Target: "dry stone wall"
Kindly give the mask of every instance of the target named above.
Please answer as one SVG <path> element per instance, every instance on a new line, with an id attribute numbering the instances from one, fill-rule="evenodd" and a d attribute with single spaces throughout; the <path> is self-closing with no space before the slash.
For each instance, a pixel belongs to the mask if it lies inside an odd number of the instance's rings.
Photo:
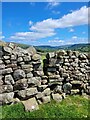
<path id="1" fill-rule="evenodd" d="M 77 51 L 70 51 L 72 50 L 67 51 L 61 50 L 62 51 L 58 51 L 53 53 L 49 53 L 46 55 L 46 59 L 44 61 L 44 72 L 46 76 L 47 74 L 48 78 L 48 84 L 54 88 L 53 84 L 54 86 L 56 83 L 57 88 L 56 91 L 59 91 L 61 93 L 63 92 L 67 94 L 77 94 L 77 93 L 82 95 L 83 94 L 85 93 L 90 95 L 90 80 L 89 78 L 90 70 L 89 55 L 85 53 L 80 53 Z"/>
<path id="2" fill-rule="evenodd" d="M 10 104 L 15 102 L 24 101 L 30 99 L 35 101 L 39 104 L 50 102 L 51 98 L 58 102 L 65 98 L 66 95 L 71 94 L 71 95 L 76 94 L 82 94 L 86 93 L 86 94 L 90 95 L 90 84 L 89 77 L 90 69 L 89 58 L 88 54 L 80 53 L 76 51 L 66 51 L 62 50 L 57 52 L 47 53 L 46 58 L 43 62 L 44 64 L 43 68 L 41 62 L 42 64 L 41 56 L 36 52 L 35 48 L 31 47 L 25 50 L 21 48 L 14 45 L 14 44 L 11 43 L 4 47 L 3 47 L 1 52 L 0 53 L 0 101 L 0 105 L 6 104 Z"/>

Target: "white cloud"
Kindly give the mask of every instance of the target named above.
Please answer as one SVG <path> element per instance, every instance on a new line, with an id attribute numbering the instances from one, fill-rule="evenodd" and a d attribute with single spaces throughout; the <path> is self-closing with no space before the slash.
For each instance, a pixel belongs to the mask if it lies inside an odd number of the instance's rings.
<path id="1" fill-rule="evenodd" d="M 70 28 L 69 32 L 74 32 L 74 29 L 72 28 Z"/>
<path id="2" fill-rule="evenodd" d="M 48 33 L 50 32 L 41 32 L 43 33 L 39 32 L 20 32 L 18 33 L 17 33 L 13 36 L 10 37 L 10 39 L 15 39 L 19 40 L 17 39 L 24 40 L 29 40 L 30 41 L 39 39 L 49 37 L 55 35 L 55 33 L 53 32 Z"/>
<path id="3" fill-rule="evenodd" d="M 50 40 L 47 42 L 52 43 L 64 43 L 64 40 L 58 40 L 54 39 L 56 40 Z"/>
<path id="4" fill-rule="evenodd" d="M 47 8 L 53 9 L 52 8 L 57 6 L 60 5 L 60 2 L 56 2 L 56 0 L 47 0 L 48 3 Z"/>
<path id="5" fill-rule="evenodd" d="M 43 38 L 54 36 L 56 34 L 55 29 L 66 28 L 68 28 L 76 26 L 88 24 L 88 8 L 85 6 L 84 6 L 78 10 L 74 11 L 73 12 L 63 16 L 63 17 L 58 19 L 54 19 L 50 18 L 36 23 L 34 24 L 32 24 L 32 21 L 29 21 L 29 25 L 31 26 L 30 28 L 30 32 L 19 32 L 9 38 L 12 39 L 16 39 L 29 40 L 29 41 L 33 40 L 37 40 Z"/>
<path id="6" fill-rule="evenodd" d="M 80 37 L 74 36 L 70 39 L 65 41 L 68 41 L 64 43 L 68 44 L 75 44 L 84 43 L 88 43 L 88 38 Z"/>
<path id="7" fill-rule="evenodd" d="M 77 39 L 78 37 L 77 36 L 73 36 L 72 39 Z"/>
<path id="8" fill-rule="evenodd" d="M 56 28 L 64 28 L 71 27 L 75 26 L 88 24 L 88 8 L 85 6 L 83 7 L 82 8 L 71 13 L 63 16 L 63 17 L 58 19 L 54 19 L 50 18 L 42 21 L 40 22 L 38 22 L 29 29 L 33 30 L 38 30 L 38 31 L 43 28 L 44 29 L 52 29 L 52 30 Z"/>

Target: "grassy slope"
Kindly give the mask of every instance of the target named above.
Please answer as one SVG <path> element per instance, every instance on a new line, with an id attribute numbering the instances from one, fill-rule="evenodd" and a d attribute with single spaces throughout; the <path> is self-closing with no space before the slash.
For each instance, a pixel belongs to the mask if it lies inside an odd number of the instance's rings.
<path id="1" fill-rule="evenodd" d="M 82 97 L 83 96 L 70 96 L 68 97 L 61 102 L 59 103 L 54 102 L 56 101 L 51 101 L 51 103 L 47 103 L 47 104 L 40 105 L 40 109 L 36 111 L 32 112 L 26 112 L 24 111 L 24 107 L 21 103 L 13 105 L 8 106 L 4 106 L 2 110 L 3 115 L 2 113 L 2 115 L 4 119 L 7 118 L 25 118 L 23 119 L 28 118 L 50 118 L 48 119 L 53 118 L 69 118 L 69 119 L 70 120 L 70 118 L 85 118 L 88 116 L 89 108 L 88 109 L 90 100 L 87 99 Z M 0 110 L 1 112 L 1 108 L 0 106 Z"/>

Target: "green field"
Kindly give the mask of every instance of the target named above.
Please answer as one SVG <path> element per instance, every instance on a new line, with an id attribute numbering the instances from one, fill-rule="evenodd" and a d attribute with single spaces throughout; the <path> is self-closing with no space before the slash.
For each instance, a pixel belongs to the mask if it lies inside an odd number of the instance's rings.
<path id="1" fill-rule="evenodd" d="M 57 119 L 58 118 L 63 118 L 71 120 L 71 118 L 82 118 L 82 120 L 84 120 L 84 118 L 88 118 L 89 119 L 88 117 L 90 117 L 89 114 L 90 109 L 89 106 L 90 100 L 81 96 L 78 95 L 74 96 L 70 96 L 65 99 L 62 102 L 58 103 L 54 102 L 56 101 L 52 101 L 49 103 L 38 106 L 41 108 L 39 110 L 31 112 L 25 112 L 24 110 L 24 106 L 20 103 L 13 105 L 6 105 L 2 107 L 2 118 L 4 118 L 6 120 L 6 118 L 9 118 L 9 120 L 13 118 L 23 118 L 25 120 L 27 118 L 36 118 L 40 119 L 41 118 L 49 118 L 49 119 L 53 118 Z M 1 106 L 0 108 L 0 113 L 1 111 Z"/>

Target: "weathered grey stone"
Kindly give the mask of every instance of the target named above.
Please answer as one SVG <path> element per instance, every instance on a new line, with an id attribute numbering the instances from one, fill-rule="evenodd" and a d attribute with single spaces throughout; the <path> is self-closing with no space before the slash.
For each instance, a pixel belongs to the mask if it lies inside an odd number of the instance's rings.
<path id="1" fill-rule="evenodd" d="M 78 89 L 72 89 L 71 91 L 71 95 L 77 94 L 81 91 Z"/>
<path id="2" fill-rule="evenodd" d="M 23 60 L 23 58 L 22 57 L 18 57 L 17 62 L 22 62 Z"/>
<path id="3" fill-rule="evenodd" d="M 39 64 L 35 64 L 33 67 L 35 71 L 42 71 L 43 69 L 41 63 Z"/>
<path id="4" fill-rule="evenodd" d="M 30 72 L 26 74 L 27 78 L 32 78 L 33 76 L 34 75 Z"/>
<path id="5" fill-rule="evenodd" d="M 18 93 L 18 95 L 21 99 L 25 99 L 32 96 L 37 94 L 38 92 L 36 87 L 34 88 L 26 88 L 28 89 L 18 91 L 17 95 Z"/>
<path id="6" fill-rule="evenodd" d="M 73 80 L 75 81 L 71 81 L 71 84 L 79 84 L 80 85 L 84 83 L 81 81 Z"/>
<path id="7" fill-rule="evenodd" d="M 42 98 L 42 102 L 45 103 L 49 103 L 50 101 L 50 96 L 45 96 L 43 97 Z"/>
<path id="8" fill-rule="evenodd" d="M 1 49 L 0 51 L 0 56 L 1 58 L 4 54 L 4 53 Z"/>
<path id="9" fill-rule="evenodd" d="M 38 104 L 35 98 L 31 98 L 25 101 L 22 101 L 23 104 L 25 108 L 25 111 L 30 111 L 31 112 L 35 110 L 38 110 L 39 108 Z"/>
<path id="10" fill-rule="evenodd" d="M 13 103 L 10 104 L 16 104 L 21 102 L 18 98 L 14 98 L 10 101 Z"/>
<path id="11" fill-rule="evenodd" d="M 85 63 L 80 63 L 80 67 L 83 68 L 85 67 Z"/>
<path id="12" fill-rule="evenodd" d="M 41 106 L 42 102 L 42 101 L 38 99 L 37 101 L 39 105 L 40 104 Z"/>
<path id="13" fill-rule="evenodd" d="M 0 64 L 3 64 L 3 62 L 0 58 Z"/>
<path id="14" fill-rule="evenodd" d="M 33 66 L 39 64 L 41 64 L 42 60 L 41 59 L 37 61 L 32 61 Z"/>
<path id="15" fill-rule="evenodd" d="M 36 49 L 32 46 L 31 46 L 25 50 L 32 55 L 36 54 Z"/>
<path id="16" fill-rule="evenodd" d="M 11 64 L 17 64 L 17 61 L 13 60 L 11 60 Z"/>
<path id="17" fill-rule="evenodd" d="M 41 56 L 39 54 L 35 54 L 32 56 L 32 60 L 36 61 L 41 59 Z"/>
<path id="18" fill-rule="evenodd" d="M 16 60 L 17 58 L 17 56 L 15 55 L 11 55 L 11 60 Z"/>
<path id="19" fill-rule="evenodd" d="M 73 62 L 73 59 L 70 58 L 69 61 L 70 63 Z"/>
<path id="20" fill-rule="evenodd" d="M 75 64 L 76 63 L 80 62 L 79 61 L 78 58 L 74 59 Z"/>
<path id="21" fill-rule="evenodd" d="M 73 63 L 72 61 L 71 66 L 76 67 L 78 67 L 78 64 L 74 62 Z"/>
<path id="22" fill-rule="evenodd" d="M 16 48 L 15 47 L 15 44 L 11 43 L 9 43 L 8 46 L 9 47 L 12 49 Z"/>
<path id="23" fill-rule="evenodd" d="M 33 77 L 29 79 L 28 78 L 28 83 L 29 85 L 33 85 L 37 86 L 41 85 L 41 78 L 39 77 Z"/>
<path id="24" fill-rule="evenodd" d="M 40 78 L 44 79 L 48 79 L 48 76 L 45 76 L 45 75 Z"/>
<path id="25" fill-rule="evenodd" d="M 7 64 L 10 64 L 11 61 L 9 60 L 5 60 L 6 65 Z"/>
<path id="26" fill-rule="evenodd" d="M 44 85 L 48 83 L 47 79 L 43 79 L 42 81 L 41 79 L 41 84 Z"/>
<path id="27" fill-rule="evenodd" d="M 86 72 L 87 71 L 83 68 L 81 68 L 80 70 L 84 75 Z"/>
<path id="28" fill-rule="evenodd" d="M 25 62 L 23 60 L 22 62 L 18 62 L 18 66 L 21 68 L 20 66 L 25 64 Z"/>
<path id="29" fill-rule="evenodd" d="M 47 53 L 46 56 L 47 59 L 54 58 L 55 58 L 55 53 L 53 52 L 49 53 Z"/>
<path id="30" fill-rule="evenodd" d="M 33 68 L 33 66 L 29 64 L 23 64 L 25 65 L 21 65 L 22 69 Z"/>
<path id="31" fill-rule="evenodd" d="M 63 84 L 64 83 L 60 82 L 55 81 L 57 82 L 52 82 L 48 83 L 48 85 L 49 87 L 54 85 L 58 85 L 62 86 Z"/>
<path id="32" fill-rule="evenodd" d="M 23 70 L 19 69 L 15 70 L 13 75 L 15 80 L 19 80 L 20 79 L 25 78 L 25 72 Z"/>
<path id="33" fill-rule="evenodd" d="M 42 92 L 38 92 L 36 96 L 37 99 L 39 99 L 43 97 L 43 96 Z"/>
<path id="34" fill-rule="evenodd" d="M 70 61 L 66 58 L 65 57 L 64 62 L 68 63 Z"/>
<path id="35" fill-rule="evenodd" d="M 68 56 L 72 56 L 73 55 L 73 51 L 69 50 L 68 49 L 67 54 Z"/>
<path id="36" fill-rule="evenodd" d="M 31 57 L 30 56 L 26 56 L 24 57 L 23 57 L 25 62 L 27 62 L 31 61 Z"/>
<path id="37" fill-rule="evenodd" d="M 67 54 L 65 50 L 61 50 L 57 52 L 57 57 L 58 57 L 62 56 L 67 55 Z"/>
<path id="38" fill-rule="evenodd" d="M 70 92 L 72 88 L 72 84 L 68 83 L 67 83 L 63 85 L 64 92 L 66 93 L 70 93 Z"/>
<path id="39" fill-rule="evenodd" d="M 5 65 L 4 64 L 0 64 L 0 70 L 3 69 L 5 69 Z"/>
<path id="40" fill-rule="evenodd" d="M 86 92 L 89 96 L 90 94 L 90 86 L 87 86 Z"/>
<path id="41" fill-rule="evenodd" d="M 0 77 L 0 86 L 4 85 L 2 84 L 4 83 L 2 79 Z"/>
<path id="42" fill-rule="evenodd" d="M 7 63 L 6 68 L 17 68 L 17 64 L 11 63 L 12 64 L 8 64 Z"/>
<path id="43" fill-rule="evenodd" d="M 24 57 L 26 55 L 23 53 L 15 53 L 15 55 L 17 55 L 19 57 Z"/>
<path id="44" fill-rule="evenodd" d="M 73 53 L 77 58 L 79 55 L 79 51 L 73 51 Z"/>
<path id="45" fill-rule="evenodd" d="M 57 64 L 61 61 L 56 61 L 58 60 L 54 58 L 50 58 L 49 61 L 49 65 L 47 66 L 52 67 L 52 66 L 55 67 L 56 65 Z"/>
<path id="46" fill-rule="evenodd" d="M 6 104 L 11 103 L 14 96 L 14 92 L 12 92 L 8 93 L 0 94 L 0 106 L 2 104 Z"/>
<path id="47" fill-rule="evenodd" d="M 2 93 L 6 93 L 14 91 L 13 90 L 13 86 L 11 85 L 3 85 L 1 86 L 0 87 L 0 95 Z"/>
<path id="48" fill-rule="evenodd" d="M 17 81 L 16 82 L 14 86 L 14 90 L 19 90 L 26 89 L 28 87 L 27 80 L 28 79 L 21 79 Z"/>
<path id="49" fill-rule="evenodd" d="M 6 69 L 0 70 L 0 75 L 12 73 L 13 72 L 12 68 L 8 68 Z"/>
<path id="50" fill-rule="evenodd" d="M 5 78 L 5 82 L 4 80 L 5 84 L 9 85 L 12 84 L 13 85 L 15 83 L 13 78 L 12 75 L 6 75 Z"/>
<path id="51" fill-rule="evenodd" d="M 72 59 L 76 59 L 76 57 L 77 56 L 73 55 L 69 57 Z"/>
<path id="52" fill-rule="evenodd" d="M 54 93 L 62 93 L 62 86 L 58 85 L 57 85 L 54 90 Z"/>
<path id="53" fill-rule="evenodd" d="M 86 59 L 87 59 L 86 55 L 82 53 L 79 55 L 79 57 L 81 60 Z"/>
<path id="54" fill-rule="evenodd" d="M 23 49 L 19 47 L 15 47 L 15 50 L 14 48 L 13 53 L 14 55 L 18 55 L 18 57 L 22 57 L 26 55 L 24 54 L 28 54 L 27 50 Z"/>
<path id="55" fill-rule="evenodd" d="M 64 65 L 69 67 L 70 65 L 70 63 L 66 62 L 68 63 L 64 63 Z"/>
<path id="56" fill-rule="evenodd" d="M 12 49 L 9 47 L 5 46 L 4 48 L 3 46 L 3 50 L 4 52 L 12 54 Z"/>
<path id="57" fill-rule="evenodd" d="M 50 88 L 46 88 L 42 93 L 45 97 L 46 96 L 50 95 L 51 91 L 50 92 Z"/>
<path id="58" fill-rule="evenodd" d="M 25 68 L 27 69 L 22 69 L 24 70 L 26 74 L 32 72 L 33 70 L 33 68 Z"/>
<path id="59" fill-rule="evenodd" d="M 63 78 L 55 78 L 57 79 L 53 78 L 49 78 L 49 82 L 52 83 L 61 82 L 65 79 Z"/>
<path id="60" fill-rule="evenodd" d="M 62 77 L 64 78 L 68 78 L 69 76 L 70 75 L 66 73 L 62 73 Z"/>
<path id="61" fill-rule="evenodd" d="M 62 95 L 58 94 L 60 93 L 54 94 L 52 92 L 52 96 L 53 100 L 55 100 L 57 102 L 61 102 L 62 100 Z"/>
<path id="62" fill-rule="evenodd" d="M 42 71 L 34 71 L 34 76 L 39 76 L 37 77 L 41 76 L 40 77 L 44 75 L 44 72 Z"/>
<path id="63" fill-rule="evenodd" d="M 56 75 L 56 72 L 46 72 L 46 75 L 49 76 Z"/>
<path id="64" fill-rule="evenodd" d="M 56 71 L 56 67 L 50 67 L 46 69 L 48 70 L 46 71 L 51 72 L 55 72 Z"/>
<path id="65" fill-rule="evenodd" d="M 42 92 L 44 90 L 49 86 L 47 85 L 39 85 L 38 87 L 38 91 Z"/>
<path id="66" fill-rule="evenodd" d="M 2 57 L 6 60 L 10 59 L 10 56 L 4 56 Z"/>

